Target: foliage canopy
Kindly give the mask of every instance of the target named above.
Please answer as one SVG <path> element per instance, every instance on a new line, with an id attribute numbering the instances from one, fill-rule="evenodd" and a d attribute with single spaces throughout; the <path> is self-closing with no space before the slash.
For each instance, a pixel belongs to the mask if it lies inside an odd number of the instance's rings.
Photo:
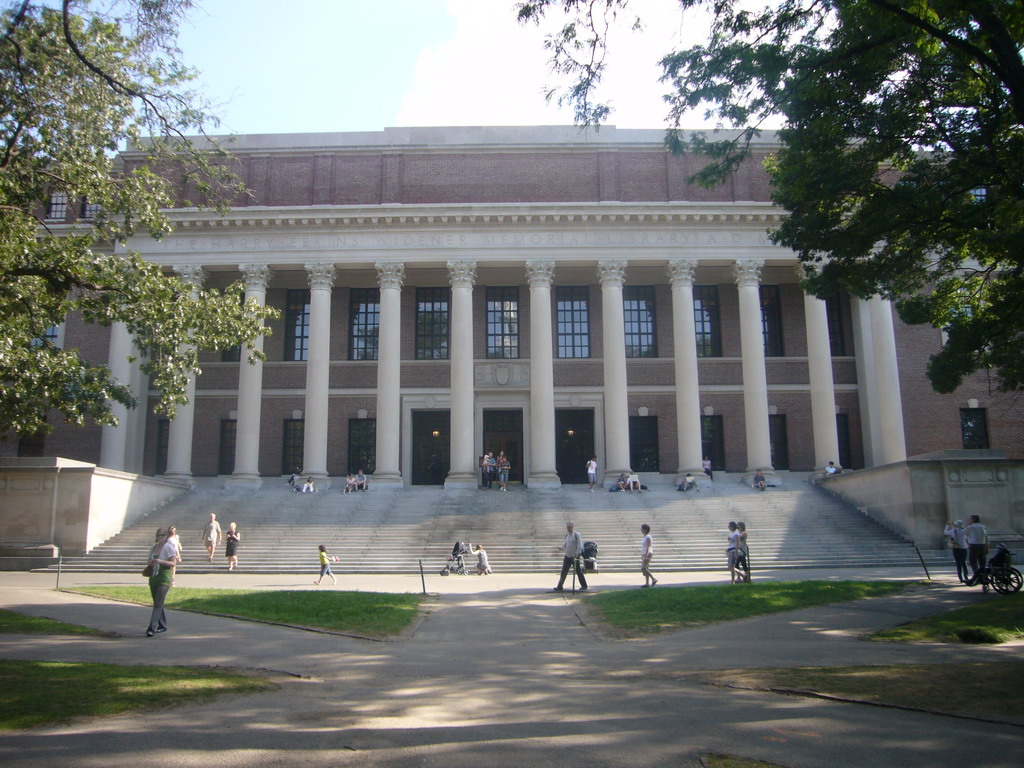
<path id="1" fill-rule="evenodd" d="M 75 349 L 62 349 L 47 339 L 47 331 L 70 315 L 101 326 L 123 323 L 134 336 L 136 354 L 162 396 L 161 408 L 173 416 L 174 404 L 184 402 L 188 376 L 198 370 L 197 349 L 223 349 L 254 342 L 271 310 L 241 303 L 240 284 L 223 291 L 198 290 L 123 248 L 130 235 L 147 231 L 159 239 L 172 229 L 165 210 L 174 203 L 174 185 L 186 182 L 214 204 L 234 188 L 228 165 L 219 153 L 194 149 L 184 136 L 203 132 L 210 119 L 200 98 L 186 87 L 194 73 L 181 65 L 175 42 L 176 25 L 191 5 L 190 0 L 121 0 L 94 11 L 86 0 L 65 0 L 61 5 L 23 0 L 0 12 L 0 382 L 0 433 L 11 429 L 24 434 L 48 430 L 47 414 L 55 410 L 65 421 L 114 423 L 110 402 L 137 405 L 126 383 L 114 380 L 105 364 Z M 119 164 L 118 149 L 127 145 L 147 146 L 147 160 L 129 169 Z M 51 200 L 62 200 L 71 215 L 47 207 Z"/>
<path id="2" fill-rule="evenodd" d="M 1015 392 L 1024 388 L 1024 153 L 1024 5 L 994 0 L 782 0 L 757 11 L 752 3 L 733 0 L 678 0 L 685 23 L 710 18 L 710 35 L 703 43 L 667 54 L 661 59 L 669 123 L 665 144 L 674 151 L 699 150 L 714 159 L 694 180 L 710 185 L 726 178 L 749 153 L 751 142 L 769 117 L 781 116 L 780 147 L 768 164 L 776 201 L 789 215 L 772 237 L 777 244 L 793 249 L 807 269 L 806 289 L 825 297 L 843 286 L 857 296 L 881 295 L 894 300 L 904 321 L 946 330 L 944 348 L 931 359 L 928 374 L 936 391 L 951 392 L 974 371 L 989 371 L 996 389 Z M 554 70 L 573 79 L 559 100 L 574 105 L 578 121 L 595 125 L 608 117 L 611 108 L 596 98 L 607 63 L 609 25 L 628 20 L 629 0 L 537 0 L 517 6 L 521 22 L 561 13 L 561 26 L 546 39 Z M 700 109 L 720 128 L 739 129 L 727 137 L 681 131 L 683 119 Z"/>

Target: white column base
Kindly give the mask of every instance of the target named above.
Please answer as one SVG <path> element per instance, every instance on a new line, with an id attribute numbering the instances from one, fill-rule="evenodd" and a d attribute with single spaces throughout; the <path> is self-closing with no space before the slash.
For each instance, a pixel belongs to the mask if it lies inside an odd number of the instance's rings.
<path id="1" fill-rule="evenodd" d="M 480 477 L 478 472 L 469 472 L 452 470 L 446 478 L 443 485 L 447 489 L 460 489 L 462 488 L 475 489 L 479 488 L 480 482 Z"/>
<path id="2" fill-rule="evenodd" d="M 183 473 L 165 473 L 159 476 L 162 479 L 185 483 L 187 484 L 190 489 L 194 489 L 196 486 L 196 482 L 191 474 Z"/>
<path id="3" fill-rule="evenodd" d="M 402 487 L 404 483 L 401 473 L 376 473 L 368 477 L 368 489 L 377 486 L 398 487 Z"/>
<path id="4" fill-rule="evenodd" d="M 233 475 L 226 478 L 224 482 L 224 488 L 227 490 L 259 490 L 263 484 L 262 478 L 257 475 Z"/>
<path id="5" fill-rule="evenodd" d="M 541 473 L 531 473 L 525 485 L 530 489 L 558 489 L 562 487 L 560 479 L 556 473 L 539 472 Z"/>

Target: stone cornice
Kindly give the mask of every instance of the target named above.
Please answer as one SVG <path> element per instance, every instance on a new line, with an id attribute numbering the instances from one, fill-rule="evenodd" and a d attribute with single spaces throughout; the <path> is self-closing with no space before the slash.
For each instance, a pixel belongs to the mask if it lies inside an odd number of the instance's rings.
<path id="1" fill-rule="evenodd" d="M 325 228 L 353 227 L 394 228 L 431 226 L 454 227 L 587 225 L 612 227 L 624 225 L 665 226 L 699 225 L 751 226 L 771 229 L 782 223 L 785 213 L 770 203 L 658 204 L 593 203 L 589 204 L 484 204 L 440 206 L 418 206 L 386 205 L 379 206 L 251 207 L 233 209 L 222 217 L 209 210 L 191 209 L 174 209 L 166 211 L 177 230 Z"/>

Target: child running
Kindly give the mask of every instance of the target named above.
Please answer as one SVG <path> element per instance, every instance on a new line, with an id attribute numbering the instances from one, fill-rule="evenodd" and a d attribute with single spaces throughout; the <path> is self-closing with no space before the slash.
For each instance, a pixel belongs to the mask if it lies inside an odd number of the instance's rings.
<path id="1" fill-rule="evenodd" d="M 319 545 L 320 577 L 314 584 L 319 585 L 325 575 L 329 575 L 332 579 L 332 583 L 336 585 L 337 581 L 330 568 L 331 558 L 328 557 L 325 545 Z M 335 557 L 335 563 L 337 560 Z"/>

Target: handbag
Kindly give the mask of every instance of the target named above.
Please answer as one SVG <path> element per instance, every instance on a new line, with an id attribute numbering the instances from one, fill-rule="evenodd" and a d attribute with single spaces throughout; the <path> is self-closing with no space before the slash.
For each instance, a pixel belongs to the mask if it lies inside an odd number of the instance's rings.
<path id="1" fill-rule="evenodd" d="M 153 568 L 152 564 L 147 564 L 143 570 L 141 571 L 141 575 L 146 578 L 152 577 L 153 573 Z"/>

